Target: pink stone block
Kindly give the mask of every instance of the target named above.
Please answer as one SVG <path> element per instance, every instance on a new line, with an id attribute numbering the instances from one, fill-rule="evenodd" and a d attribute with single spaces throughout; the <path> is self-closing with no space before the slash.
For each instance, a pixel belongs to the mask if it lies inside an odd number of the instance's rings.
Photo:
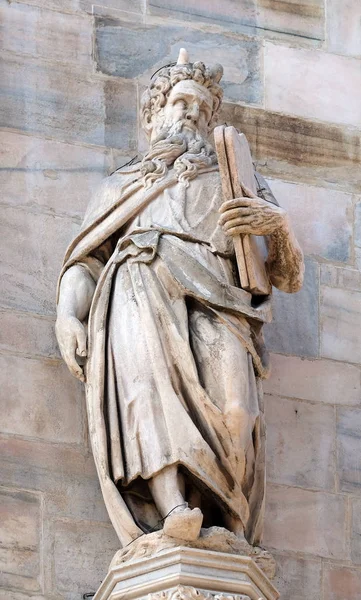
<path id="1" fill-rule="evenodd" d="M 30 592 L 38 592 L 41 588 L 41 579 L 40 566 L 41 562 L 40 551 L 41 529 L 41 499 L 39 495 L 24 491 L 18 491 L 10 489 L 1 489 L 0 494 L 0 536 L 1 540 L 0 555 L 1 587 L 8 587 Z"/>
<path id="2" fill-rule="evenodd" d="M 361 596 L 361 570 L 358 570 L 342 566 L 326 565 L 324 571 L 324 598 L 327 600 L 358 600 Z"/>
<path id="3" fill-rule="evenodd" d="M 11 356 L 0 356 L 0 385 L 3 409 L 0 430 L 4 433 L 30 437 L 48 441 L 80 444 L 84 443 L 84 435 L 85 431 L 83 393 L 80 382 L 72 378 L 65 365 L 58 361 L 47 361 Z"/>
<path id="4" fill-rule="evenodd" d="M 333 407 L 320 404 L 312 404 L 295 400 L 284 399 L 274 396 L 269 396 L 265 398 L 267 430 L 267 471 L 269 481 L 276 483 L 299 486 L 303 488 L 313 488 L 333 491 L 335 487 L 335 412 Z"/>
<path id="5" fill-rule="evenodd" d="M 265 525 L 264 544 L 268 547 L 284 551 L 300 552 L 316 556 L 346 560 L 349 556 L 346 534 L 346 498 L 342 496 L 320 492 L 282 486 L 268 485 L 266 498 L 267 502 Z"/>
<path id="6" fill-rule="evenodd" d="M 361 388 L 360 369 L 356 366 L 329 360 L 311 360 L 290 356 L 271 354 L 271 374 L 270 379 L 264 382 L 264 389 L 266 393 L 330 404 L 361 405 Z"/>

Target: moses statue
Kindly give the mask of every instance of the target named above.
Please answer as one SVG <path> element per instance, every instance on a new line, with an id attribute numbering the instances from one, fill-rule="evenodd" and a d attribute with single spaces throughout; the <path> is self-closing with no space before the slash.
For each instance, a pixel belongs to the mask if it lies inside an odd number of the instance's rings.
<path id="1" fill-rule="evenodd" d="M 262 332 L 263 324 L 271 320 L 271 293 L 256 295 L 242 287 L 237 268 L 234 241 L 241 236 L 258 236 L 266 241 L 268 254 L 264 264 L 270 283 L 286 293 L 298 292 L 302 285 L 304 267 L 302 254 L 285 211 L 276 202 L 261 175 L 254 173 L 257 194 L 247 193 L 230 199 L 224 197 L 217 155 L 209 138 L 220 114 L 222 66 L 207 67 L 201 62 L 190 63 L 187 53 L 182 49 L 177 63 L 158 70 L 141 100 L 141 122 L 149 141 L 149 150 L 139 162 L 124 166 L 104 180 L 88 206 L 80 232 L 67 250 L 59 282 L 56 331 L 61 353 L 72 374 L 84 382 L 91 443 L 102 492 L 109 516 L 123 546 L 158 527 L 168 536 L 190 541 L 198 539 L 202 528 L 220 526 L 255 545 L 261 539 L 265 489 L 265 433 L 262 382 L 269 370 Z"/>

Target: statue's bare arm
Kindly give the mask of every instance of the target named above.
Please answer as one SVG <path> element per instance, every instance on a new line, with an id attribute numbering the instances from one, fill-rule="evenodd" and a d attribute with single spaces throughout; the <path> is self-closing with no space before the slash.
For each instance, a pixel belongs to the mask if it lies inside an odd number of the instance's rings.
<path id="1" fill-rule="evenodd" d="M 268 270 L 272 284 L 280 290 L 291 293 L 299 291 L 302 287 L 304 271 L 303 253 L 295 237 L 287 214 L 285 210 L 256 196 L 250 190 L 244 189 L 248 197 L 238 198 L 224 202 L 220 209 L 221 214 L 220 223 L 227 235 L 234 236 L 248 234 L 267 236 L 268 240 L 269 253 L 267 261 Z"/>
<path id="2" fill-rule="evenodd" d="M 84 375 L 82 367 L 77 362 L 76 355 L 82 357 L 86 357 L 87 353 L 87 339 L 86 332 L 83 322 L 87 317 L 89 312 L 96 284 L 89 272 L 83 265 L 74 265 L 67 270 L 62 278 L 60 286 L 59 300 L 57 310 L 56 335 L 62 356 L 72 374 L 83 382 L 84 380 Z"/>
<path id="3" fill-rule="evenodd" d="M 285 214 L 282 225 L 273 232 L 269 237 L 269 241 L 268 245 L 269 251 L 267 262 L 268 270 L 272 284 L 279 289 L 285 292 L 292 293 L 299 291 L 302 287 L 304 274 L 304 263 L 303 254 L 295 236 L 287 215 Z"/>

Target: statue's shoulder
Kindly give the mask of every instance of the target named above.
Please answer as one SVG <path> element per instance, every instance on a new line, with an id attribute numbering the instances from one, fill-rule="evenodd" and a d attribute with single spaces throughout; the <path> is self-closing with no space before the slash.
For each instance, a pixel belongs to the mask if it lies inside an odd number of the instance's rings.
<path id="1" fill-rule="evenodd" d="M 119 200 L 127 185 L 138 179 L 140 174 L 139 170 L 141 162 L 134 165 L 126 165 L 118 169 L 110 175 L 104 178 L 96 188 L 89 202 L 84 218 L 82 228 L 86 227 L 96 220 L 102 214 L 108 210 L 113 204 Z"/>

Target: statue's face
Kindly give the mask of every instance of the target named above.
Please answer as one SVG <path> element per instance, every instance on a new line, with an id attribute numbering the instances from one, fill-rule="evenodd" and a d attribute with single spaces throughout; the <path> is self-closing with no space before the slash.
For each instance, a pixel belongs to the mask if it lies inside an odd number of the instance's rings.
<path id="1" fill-rule="evenodd" d="M 151 139 L 155 138 L 164 126 L 168 127 L 176 123 L 182 119 L 185 123 L 182 130 L 199 131 L 203 137 L 207 137 L 209 132 L 209 125 L 212 115 L 213 100 L 212 95 L 209 90 L 196 82 L 192 80 L 184 80 L 177 83 L 171 90 L 165 106 L 161 112 L 154 115 L 152 119 L 152 130 Z"/>

